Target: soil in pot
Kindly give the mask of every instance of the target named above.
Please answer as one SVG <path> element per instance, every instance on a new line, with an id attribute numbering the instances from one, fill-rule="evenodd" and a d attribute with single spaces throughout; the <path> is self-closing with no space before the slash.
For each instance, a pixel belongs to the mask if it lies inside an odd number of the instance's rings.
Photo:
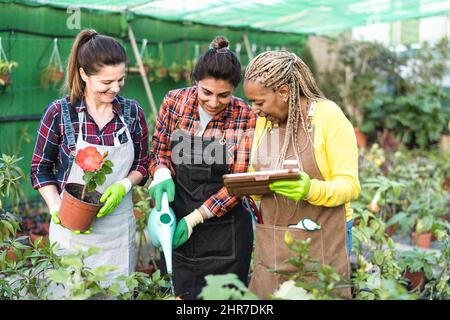
<path id="1" fill-rule="evenodd" d="M 65 190 L 66 191 L 71 195 L 82 202 L 88 203 L 89 204 L 102 206 L 102 203 L 100 203 L 101 194 L 99 192 L 95 191 L 90 192 L 86 192 L 84 200 L 80 200 L 82 195 L 83 185 L 74 183 L 70 183 L 66 185 Z"/>
<path id="2" fill-rule="evenodd" d="M 82 232 L 87 230 L 96 216 L 103 204 L 99 201 L 101 197 L 100 193 L 96 191 L 86 193 L 84 201 L 80 200 L 84 185 L 74 183 L 70 183 L 66 185 L 62 199 L 59 213 L 59 217 L 63 226 L 72 230 L 78 230 Z"/>

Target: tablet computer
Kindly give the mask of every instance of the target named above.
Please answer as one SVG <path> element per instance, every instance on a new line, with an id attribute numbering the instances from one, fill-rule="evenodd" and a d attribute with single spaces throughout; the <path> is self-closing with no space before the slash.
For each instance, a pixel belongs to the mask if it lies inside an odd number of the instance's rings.
<path id="1" fill-rule="evenodd" d="M 273 170 L 252 172 L 231 174 L 227 174 L 223 175 L 224 184 L 231 196 L 260 195 L 273 193 L 269 188 L 269 184 L 275 181 L 282 180 L 298 180 L 300 177 L 300 169 L 282 169 L 280 170 Z"/>

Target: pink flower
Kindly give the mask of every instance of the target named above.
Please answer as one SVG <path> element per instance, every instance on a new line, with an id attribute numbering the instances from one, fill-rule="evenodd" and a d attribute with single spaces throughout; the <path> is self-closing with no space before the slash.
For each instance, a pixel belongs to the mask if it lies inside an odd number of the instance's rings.
<path id="1" fill-rule="evenodd" d="M 99 153 L 95 147 L 87 147 L 78 151 L 75 160 L 78 166 L 85 171 L 94 172 L 98 171 L 100 169 L 103 162 L 103 158 L 101 154 Z"/>

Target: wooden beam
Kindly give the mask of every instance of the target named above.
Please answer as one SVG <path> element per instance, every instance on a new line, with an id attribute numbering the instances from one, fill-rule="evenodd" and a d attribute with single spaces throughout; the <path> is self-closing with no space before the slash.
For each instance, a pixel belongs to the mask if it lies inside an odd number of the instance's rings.
<path id="1" fill-rule="evenodd" d="M 150 106 L 153 114 L 156 120 L 158 116 L 158 111 L 157 111 L 153 96 L 144 67 L 142 61 L 138 48 L 132 28 L 130 24 L 128 24 L 128 32 L 131 44 L 136 60 L 138 64 L 139 72 L 141 76 L 147 96 L 149 100 Z"/>
<path id="2" fill-rule="evenodd" d="M 252 51 L 250 43 L 246 33 L 243 33 L 243 37 L 244 43 L 246 47 L 246 49 L 249 61 L 253 59 L 254 58 L 253 51 Z"/>

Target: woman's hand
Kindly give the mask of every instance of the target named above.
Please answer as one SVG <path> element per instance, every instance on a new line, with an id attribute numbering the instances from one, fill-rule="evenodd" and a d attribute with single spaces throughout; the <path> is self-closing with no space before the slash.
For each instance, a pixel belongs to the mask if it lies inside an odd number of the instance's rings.
<path id="1" fill-rule="evenodd" d="M 297 202 L 297 201 L 305 199 L 309 193 L 311 186 L 310 177 L 303 170 L 300 174 L 300 179 L 296 180 L 288 180 L 276 181 L 269 184 L 269 188 L 274 192 L 281 195 L 285 196 Z"/>
<path id="2" fill-rule="evenodd" d="M 100 199 L 100 202 L 105 203 L 101 208 L 97 214 L 97 218 L 101 218 L 109 214 L 115 210 L 123 199 L 129 190 L 131 190 L 132 185 L 129 179 L 126 178 L 122 180 L 113 184 L 107 188 Z"/>

